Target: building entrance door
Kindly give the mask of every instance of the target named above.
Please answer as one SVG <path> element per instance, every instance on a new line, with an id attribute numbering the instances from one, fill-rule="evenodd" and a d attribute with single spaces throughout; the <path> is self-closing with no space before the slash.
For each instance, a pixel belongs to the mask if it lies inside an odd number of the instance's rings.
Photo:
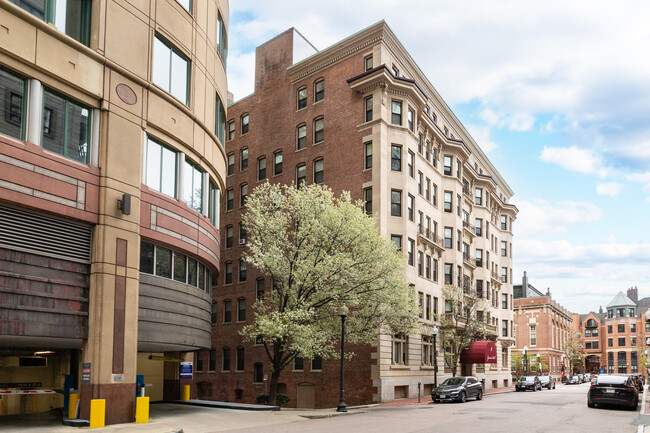
<path id="1" fill-rule="evenodd" d="M 297 396 L 296 400 L 297 408 L 315 408 L 315 385 L 308 383 L 302 383 L 297 386 Z"/>

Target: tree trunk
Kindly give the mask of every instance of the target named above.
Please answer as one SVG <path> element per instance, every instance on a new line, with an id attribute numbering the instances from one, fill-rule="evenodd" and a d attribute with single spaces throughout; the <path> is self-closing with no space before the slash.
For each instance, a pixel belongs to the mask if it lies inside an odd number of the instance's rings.
<path id="1" fill-rule="evenodd" d="M 271 379 L 269 391 L 269 404 L 272 405 L 276 405 L 277 389 L 280 373 L 275 369 L 273 369 L 271 377 Z"/>

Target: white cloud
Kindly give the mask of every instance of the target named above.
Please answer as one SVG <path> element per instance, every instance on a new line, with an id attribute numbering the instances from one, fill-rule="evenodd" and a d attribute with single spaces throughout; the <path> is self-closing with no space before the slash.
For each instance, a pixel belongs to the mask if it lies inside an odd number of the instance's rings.
<path id="1" fill-rule="evenodd" d="M 556 204 L 552 204 L 547 201 L 538 199 L 532 202 L 526 201 L 516 201 L 516 205 L 519 209 L 519 213 L 517 217 L 517 236 L 531 236 L 541 234 L 560 234 L 568 232 L 571 226 L 599 221 L 603 215 L 603 211 L 598 207 L 590 203 L 570 201 L 564 201 Z"/>
<path id="2" fill-rule="evenodd" d="M 596 186 L 596 190 L 597 194 L 602 195 L 608 195 L 613 197 L 619 194 L 623 188 L 623 184 L 612 182 L 607 183 L 601 183 Z"/>
<path id="3" fill-rule="evenodd" d="M 487 153 L 499 147 L 498 144 L 491 140 L 490 135 L 490 128 L 485 126 L 480 126 L 473 124 L 465 124 L 466 128 L 474 139 L 480 146 L 483 151 Z"/>
<path id="4" fill-rule="evenodd" d="M 650 183 L 650 171 L 648 171 L 644 173 L 633 173 L 626 176 L 627 179 L 632 182 L 645 183 Z"/>
<path id="5" fill-rule="evenodd" d="M 599 155 L 590 149 L 579 148 L 575 146 L 567 147 L 547 147 L 545 146 L 540 155 L 540 160 L 544 162 L 556 164 L 567 170 L 587 174 L 593 174 L 604 178 L 609 173 L 609 169 L 604 166 Z"/>

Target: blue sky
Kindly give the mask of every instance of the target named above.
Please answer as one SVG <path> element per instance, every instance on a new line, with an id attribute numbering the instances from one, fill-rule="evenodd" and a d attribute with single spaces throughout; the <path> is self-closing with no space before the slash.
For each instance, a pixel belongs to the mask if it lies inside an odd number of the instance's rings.
<path id="1" fill-rule="evenodd" d="M 514 227 L 515 237 L 513 252 L 515 281 L 519 281 L 525 269 L 533 285 L 539 289 L 550 288 L 554 298 L 571 311 L 583 313 L 608 304 L 618 291 L 638 285 L 640 297 L 650 296 L 650 150 L 650 26 L 645 22 L 650 14 L 650 3 L 642 1 L 558 0 L 539 2 L 524 0 L 499 1 L 373 0 L 342 1 L 280 0 L 233 0 L 230 4 L 228 78 L 236 100 L 253 92 L 255 47 L 293 26 L 320 50 L 384 18 L 386 22 L 516 193 L 512 200 L 521 211 Z"/>

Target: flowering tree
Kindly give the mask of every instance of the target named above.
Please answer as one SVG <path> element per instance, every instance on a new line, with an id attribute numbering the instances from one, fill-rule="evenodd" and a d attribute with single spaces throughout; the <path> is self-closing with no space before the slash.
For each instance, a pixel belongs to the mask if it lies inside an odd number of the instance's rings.
<path id="1" fill-rule="evenodd" d="M 248 233 L 246 261 L 273 279 L 273 291 L 254 305 L 254 322 L 240 331 L 245 338 L 262 342 L 271 363 L 270 403 L 275 404 L 279 374 L 298 357 L 334 357 L 339 343 L 341 323 L 338 310 L 343 304 L 351 310 L 346 321 L 346 341 L 353 343 L 375 343 L 381 328 L 394 332 L 410 332 L 416 321 L 414 294 L 403 278 L 404 259 L 387 239 L 381 238 L 375 226 L 375 219 L 364 214 L 362 202 L 353 202 L 346 191 L 338 198 L 326 187 L 316 185 L 300 187 L 264 183 L 257 187 L 247 200 L 247 213 L 242 217 Z"/>

